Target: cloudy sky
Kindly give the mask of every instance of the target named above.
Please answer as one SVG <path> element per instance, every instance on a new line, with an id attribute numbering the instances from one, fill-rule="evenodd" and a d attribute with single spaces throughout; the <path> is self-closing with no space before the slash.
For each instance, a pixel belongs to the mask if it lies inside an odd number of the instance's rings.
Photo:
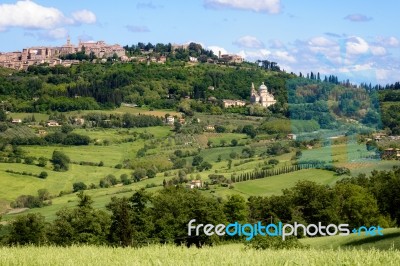
<path id="1" fill-rule="evenodd" d="M 336 74 L 342 79 L 348 78 L 354 82 L 388 83 L 400 80 L 400 33 L 397 20 L 400 2 L 396 0 L 377 1 L 373 0 L 330 1 L 304 0 L 150 0 L 117 0 L 111 1 L 79 0 L 38 0 L 30 1 L 2 0 L 0 4 L 0 51 L 12 51 L 35 45 L 60 45 L 66 42 L 66 38 L 69 34 L 72 42 L 77 43 L 79 39 L 86 40 L 103 40 L 109 43 L 130 44 L 139 42 L 186 43 L 191 41 L 200 43 L 204 46 L 217 52 L 241 54 L 249 61 L 260 59 L 266 59 L 275 61 L 288 72 L 305 73 L 312 71 L 324 74 Z"/>

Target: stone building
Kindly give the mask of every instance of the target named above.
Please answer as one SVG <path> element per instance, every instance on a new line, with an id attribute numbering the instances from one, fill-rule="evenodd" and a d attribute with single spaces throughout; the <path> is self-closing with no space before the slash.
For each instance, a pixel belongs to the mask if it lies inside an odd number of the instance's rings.
<path id="1" fill-rule="evenodd" d="M 274 97 L 271 93 L 268 92 L 267 85 L 266 87 L 264 83 L 262 83 L 257 92 L 255 89 L 254 83 L 252 83 L 250 95 L 250 103 L 253 104 L 258 104 L 264 107 L 268 107 L 276 103 L 276 101 Z"/>

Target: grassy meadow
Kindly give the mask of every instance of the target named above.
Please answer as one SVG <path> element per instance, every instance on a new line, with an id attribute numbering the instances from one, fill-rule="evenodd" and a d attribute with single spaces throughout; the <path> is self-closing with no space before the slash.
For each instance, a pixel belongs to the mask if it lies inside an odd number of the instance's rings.
<path id="1" fill-rule="evenodd" d="M 89 136 L 93 142 L 87 146 L 64 146 L 60 145 L 38 146 L 21 146 L 26 156 L 43 157 L 50 159 L 54 150 L 60 150 L 70 157 L 73 162 L 67 172 L 54 172 L 49 161 L 46 167 L 41 167 L 19 163 L 0 163 L 0 212 L 4 212 L 9 206 L 10 202 L 14 200 L 20 195 L 36 195 L 38 189 L 45 188 L 54 196 L 58 196 L 62 190 L 68 194 L 52 198 L 52 205 L 37 209 L 28 210 L 27 212 L 40 212 L 47 218 L 51 220 L 55 217 L 55 213 L 63 206 L 75 206 L 77 198 L 74 194 L 70 194 L 74 182 L 83 182 L 87 185 L 93 184 L 98 185 L 101 178 L 111 174 L 118 178 L 123 174 L 132 175 L 133 169 L 118 169 L 114 167 L 128 160 L 134 160 L 136 165 L 152 163 L 159 164 L 171 164 L 168 158 L 176 149 L 196 151 L 201 147 L 199 155 L 212 164 L 214 168 L 205 171 L 192 173 L 187 175 L 188 180 L 199 178 L 207 182 L 209 174 L 220 174 L 229 179 L 231 175 L 244 173 L 264 167 L 271 157 L 263 157 L 257 156 L 247 160 L 238 158 L 233 160 L 230 156 L 234 153 L 240 155 L 244 145 L 248 144 L 255 149 L 256 153 L 264 152 L 266 142 L 252 142 L 245 134 L 233 133 L 205 133 L 201 135 L 175 135 L 170 126 L 160 126 L 145 128 L 125 129 L 77 128 L 73 132 Z M 282 189 L 292 187 L 298 180 L 308 180 L 323 184 L 331 185 L 341 178 L 329 171 L 312 169 L 311 169 L 260 179 L 236 183 L 230 189 L 220 186 L 212 186 L 202 193 L 216 197 L 224 197 L 234 194 L 239 194 L 245 197 L 254 196 L 267 196 L 281 193 Z M 365 146 L 360 145 L 354 144 L 341 144 L 310 150 L 304 150 L 302 158 L 326 160 L 333 159 L 337 165 L 346 165 L 351 171 L 353 175 L 360 173 L 367 173 L 375 169 L 386 170 L 391 169 L 393 165 L 399 165 L 399 161 L 348 161 L 349 154 L 353 157 L 360 153 L 366 152 Z M 161 188 L 164 179 L 168 181 L 177 175 L 178 170 L 172 170 L 165 173 L 158 173 L 155 178 L 145 180 L 125 186 L 118 185 L 112 188 L 88 190 L 87 193 L 93 197 L 96 207 L 104 208 L 112 196 L 130 196 L 135 189 L 152 185 L 154 191 Z M 279 161 L 277 168 L 290 165 L 294 152 L 272 157 Z M 45 179 L 25 175 L 10 173 L 7 170 L 37 174 L 45 170 L 49 176 Z M 141 133 L 151 133 L 155 138 L 148 140 L 138 138 L 129 141 L 125 140 Z M 152 148 L 148 149 L 144 158 L 136 158 L 137 151 L 145 146 L 153 144 Z M 80 161 L 95 163 L 103 162 L 104 166 L 79 165 Z M 229 146 L 233 139 L 237 139 L 240 146 Z M 6 215 L 3 219 L 8 220 L 18 214 Z M 187 163 L 191 165 L 192 157 L 186 157 Z M 230 159 L 232 160 L 231 168 L 227 167 Z M 212 143 L 210 147 L 206 144 L 210 141 Z M 130 110 L 135 108 L 122 107 Z"/>
<path id="2" fill-rule="evenodd" d="M 19 247 L 0 247 L 0 265 L 27 265 L 31 266 L 42 265 L 95 265 L 99 266 L 104 265 L 194 265 L 319 265 L 386 265 L 397 265 L 400 260 L 400 253 L 396 250 L 389 250 L 383 251 L 375 249 L 363 250 L 335 250 L 331 249 L 325 250 L 310 249 L 276 250 L 261 250 L 247 249 L 242 245 L 235 244 L 219 246 L 198 248 L 190 248 L 167 245 L 154 245 L 136 249 L 130 248 L 97 247 L 89 246 L 55 247 L 35 247 L 31 246 Z"/>

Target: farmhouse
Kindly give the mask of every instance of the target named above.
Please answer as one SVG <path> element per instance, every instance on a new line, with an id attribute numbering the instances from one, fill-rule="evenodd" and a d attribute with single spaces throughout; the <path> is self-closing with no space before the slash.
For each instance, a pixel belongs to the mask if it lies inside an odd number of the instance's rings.
<path id="1" fill-rule="evenodd" d="M 393 158 L 400 159 L 400 149 L 398 148 L 388 148 L 383 151 L 383 157 L 388 158 Z"/>
<path id="2" fill-rule="evenodd" d="M 246 104 L 247 103 L 241 100 L 236 100 L 224 99 L 223 102 L 223 106 L 226 108 L 234 106 L 234 107 L 237 106 L 245 106 Z"/>
<path id="3" fill-rule="evenodd" d="M 186 186 L 187 188 L 192 189 L 197 188 L 201 188 L 202 186 L 202 181 L 200 180 L 193 180 L 188 184 Z"/>
<path id="4" fill-rule="evenodd" d="M 53 127 L 60 126 L 58 122 L 54 120 L 50 120 L 45 124 L 49 127 Z"/>
<path id="5" fill-rule="evenodd" d="M 168 116 L 167 118 L 166 116 L 165 123 L 169 125 L 173 125 L 175 121 L 175 118 L 172 116 Z"/>

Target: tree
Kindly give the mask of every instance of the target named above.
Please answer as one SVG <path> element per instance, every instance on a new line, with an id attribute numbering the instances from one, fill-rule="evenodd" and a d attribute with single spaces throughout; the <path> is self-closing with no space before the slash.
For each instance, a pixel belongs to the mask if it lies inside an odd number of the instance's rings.
<path id="1" fill-rule="evenodd" d="M 54 169 L 54 171 L 67 171 L 69 168 L 70 158 L 62 152 L 60 151 L 55 150 L 53 153 L 51 161 L 53 165 Z"/>
<path id="2" fill-rule="evenodd" d="M 49 236 L 52 242 L 58 245 L 84 244 L 93 245 L 98 245 L 106 243 L 107 237 L 109 234 L 109 230 L 111 223 L 110 216 L 105 211 L 94 209 L 92 205 L 93 203 L 92 198 L 81 191 L 78 194 L 79 201 L 77 207 L 72 209 L 63 208 L 56 213 L 56 218 L 51 226 Z"/>
<path id="3" fill-rule="evenodd" d="M 352 227 L 366 226 L 379 225 L 387 228 L 388 224 L 385 224 L 384 218 L 380 215 L 376 199 L 366 189 L 354 184 L 346 183 L 348 184 L 337 184 L 335 187 L 335 193 L 339 200 L 337 201 L 339 214 L 340 218 L 347 223 Z"/>
<path id="4" fill-rule="evenodd" d="M 212 168 L 212 164 L 208 162 L 205 161 L 203 162 L 199 165 L 198 164 L 197 168 L 199 171 L 208 170 Z"/>
<path id="5" fill-rule="evenodd" d="M 39 200 L 42 201 L 49 200 L 51 196 L 50 195 L 49 191 L 46 189 L 40 189 L 37 191 Z"/>
<path id="6" fill-rule="evenodd" d="M 7 120 L 7 116 L 5 112 L 2 110 L 0 110 L 0 121 L 3 122 Z"/>
<path id="7" fill-rule="evenodd" d="M 22 245 L 31 244 L 38 245 L 43 244 L 46 242 L 45 217 L 38 213 L 30 213 L 26 215 L 17 216 L 13 222 L 11 223 L 10 228 L 9 236 L 8 240 L 10 244 L 15 244 Z"/>
<path id="8" fill-rule="evenodd" d="M 174 124 L 174 131 L 176 132 L 180 132 L 182 125 L 179 121 L 175 121 Z"/>
<path id="9" fill-rule="evenodd" d="M 61 132 L 65 134 L 71 133 L 73 131 L 73 127 L 71 125 L 67 124 L 63 124 L 61 128 Z"/>
<path id="10" fill-rule="evenodd" d="M 224 204 L 223 209 L 226 216 L 228 222 L 233 223 L 237 221 L 240 223 L 241 222 L 247 222 L 248 215 L 248 211 L 246 203 L 243 197 L 239 195 L 233 195 L 228 197 L 227 201 Z"/>
<path id="11" fill-rule="evenodd" d="M 131 179 L 129 178 L 127 174 L 121 174 L 120 178 L 123 185 L 128 185 L 132 183 Z"/>
<path id="12" fill-rule="evenodd" d="M 253 125 L 245 125 L 243 128 L 242 133 L 244 133 L 252 138 L 256 138 L 255 137 L 257 133 Z"/>
<path id="13" fill-rule="evenodd" d="M 25 157 L 24 162 L 25 160 L 25 164 L 29 164 L 30 165 L 34 164 L 35 158 L 36 157 L 29 156 L 27 157 Z"/>
<path id="14" fill-rule="evenodd" d="M 146 173 L 147 174 L 145 169 L 141 168 L 137 168 L 133 173 L 134 180 L 137 182 L 146 177 Z"/>
<path id="15" fill-rule="evenodd" d="M 150 178 L 154 178 L 156 176 L 156 172 L 152 169 L 148 169 L 146 173 L 147 177 Z"/>
<path id="16" fill-rule="evenodd" d="M 48 173 L 46 171 L 42 171 L 39 175 L 39 178 L 46 179 L 48 177 Z"/>
<path id="17" fill-rule="evenodd" d="M 238 142 L 236 139 L 232 139 L 231 142 L 232 147 L 233 146 L 237 146 Z"/>
<path id="18" fill-rule="evenodd" d="M 196 166 L 200 165 L 203 161 L 203 157 L 199 155 L 197 155 L 193 157 L 192 166 Z"/>
<path id="19" fill-rule="evenodd" d="M 111 243 L 123 246 L 128 246 L 132 244 L 133 234 L 133 228 L 132 224 L 133 216 L 133 209 L 130 202 L 126 197 L 120 198 L 112 197 L 110 203 L 105 207 L 112 212 L 111 219 L 111 223 L 110 232 L 108 236 L 108 239 Z"/>
<path id="20" fill-rule="evenodd" d="M 195 219 L 195 224 L 215 224 L 226 223 L 225 216 L 221 205 L 216 198 L 205 196 L 196 190 L 188 190 L 179 186 L 171 186 L 163 189 L 152 198 L 152 202 L 151 215 L 154 222 L 154 228 L 158 228 L 154 232 L 154 237 L 159 238 L 162 243 L 171 242 L 178 244 L 185 244 L 189 246 L 194 244 L 199 247 L 203 244 L 211 244 L 216 241 L 218 241 L 218 237 L 214 236 L 207 236 L 203 234 L 196 236 L 194 231 L 191 232 L 192 237 L 188 237 L 188 221 Z"/>
<path id="21" fill-rule="evenodd" d="M 44 157 L 39 157 L 38 159 L 38 163 L 37 165 L 41 167 L 45 167 L 47 165 L 48 159 Z"/>
<path id="22" fill-rule="evenodd" d="M 81 182 L 77 182 L 73 183 L 73 192 L 77 192 L 80 191 L 85 190 L 87 189 L 87 185 L 85 183 Z"/>

